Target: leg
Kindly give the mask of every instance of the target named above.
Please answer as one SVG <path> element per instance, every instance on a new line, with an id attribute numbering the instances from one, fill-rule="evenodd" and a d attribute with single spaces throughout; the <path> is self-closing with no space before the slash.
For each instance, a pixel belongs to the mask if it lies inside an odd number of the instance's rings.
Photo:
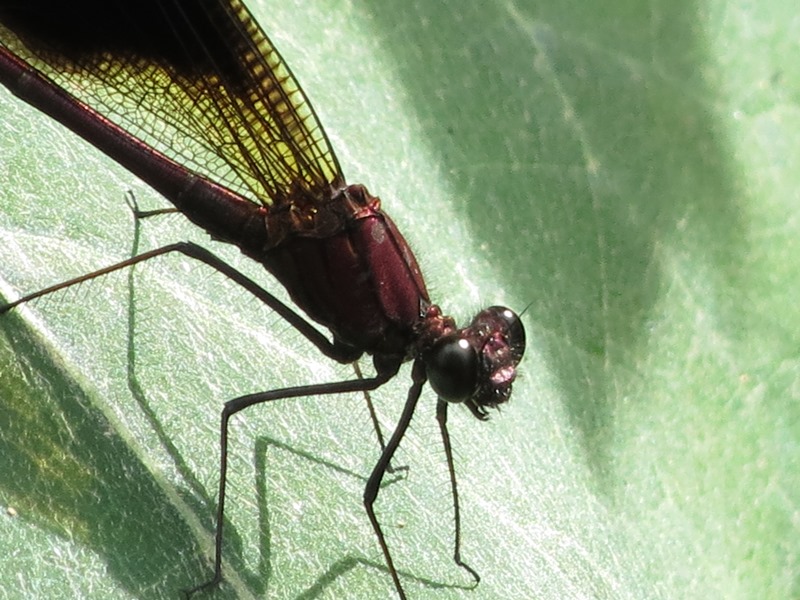
<path id="1" fill-rule="evenodd" d="M 136 219 L 141 219 L 164 214 L 168 214 L 179 213 L 178 209 L 173 207 L 143 211 L 140 210 L 136 202 L 134 193 L 129 190 L 126 194 L 126 201 L 131 211 Z"/>
<path id="2" fill-rule="evenodd" d="M 329 340 L 315 327 L 281 301 L 245 275 L 232 267 L 204 248 L 190 242 L 179 242 L 143 253 L 105 268 L 71 279 L 30 294 L 10 303 L 0 306 L 0 316 L 17 306 L 43 296 L 96 278 L 121 269 L 126 268 L 153 258 L 174 252 L 180 253 L 200 261 L 216 270 L 244 288 L 273 310 L 301 333 L 326 356 L 340 362 L 348 362 L 353 360 L 352 351 L 335 345 Z"/>
<path id="3" fill-rule="evenodd" d="M 379 444 L 382 453 L 386 450 L 386 445 L 383 433 L 369 391 L 365 389 L 364 396 L 367 406 Z M 395 467 L 390 464 L 387 467 L 386 471 L 391 474 L 401 471 L 408 471 L 408 466 L 403 466 Z M 359 379 L 363 377 L 360 367 L 356 360 L 353 365 L 356 375 Z"/>
<path id="4" fill-rule="evenodd" d="M 386 540 L 374 511 L 374 505 L 384 475 L 388 469 L 390 462 L 406 431 L 412 419 L 423 386 L 427 378 L 422 360 L 416 359 L 412 369 L 412 385 L 410 389 L 399 421 L 387 445 L 375 466 L 366 485 L 364 493 L 364 502 L 365 508 L 384 555 L 386 563 L 400 598 L 405 600 L 406 596 L 401 584 L 390 553 Z"/>
<path id="5" fill-rule="evenodd" d="M 460 511 L 456 477 L 455 472 L 449 433 L 447 429 L 447 411 L 448 405 L 446 401 L 439 399 L 437 403 L 437 418 L 443 443 L 450 479 L 454 511 L 454 523 L 455 527 L 454 546 L 454 560 L 457 565 L 463 568 L 470 573 L 475 580 L 476 586 L 480 581 L 480 577 L 476 571 L 462 560 L 460 556 L 461 536 Z"/>
<path id="6" fill-rule="evenodd" d="M 218 585 L 222 579 L 222 556 L 224 513 L 226 494 L 226 487 L 228 444 L 228 424 L 231 417 L 237 413 L 251 406 L 282 399 L 374 390 L 396 374 L 397 368 L 392 371 L 382 372 L 371 378 L 293 387 L 243 396 L 227 402 L 222 410 L 220 428 L 220 455 L 218 504 L 216 518 L 214 574 L 211 579 L 184 592 L 187 599 L 198 592 Z"/>

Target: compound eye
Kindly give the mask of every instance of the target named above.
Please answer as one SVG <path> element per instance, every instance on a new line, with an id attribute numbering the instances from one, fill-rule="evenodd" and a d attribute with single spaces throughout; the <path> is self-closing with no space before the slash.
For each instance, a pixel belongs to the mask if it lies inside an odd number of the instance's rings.
<path id="1" fill-rule="evenodd" d="M 478 358 L 476 352 L 466 340 L 454 336 L 440 339 L 435 343 L 428 356 L 426 362 L 428 378 L 432 388 L 441 398 L 449 402 L 456 403 L 462 402 L 471 397 L 475 390 L 478 374 Z"/>
<path id="2" fill-rule="evenodd" d="M 514 358 L 517 363 L 522 359 L 524 353 L 526 342 L 526 338 L 524 328 L 521 319 L 515 312 L 508 308 L 500 306 L 493 306 L 485 311 L 500 318 L 505 322 L 507 330 L 507 337 L 509 346 L 512 350 Z"/>

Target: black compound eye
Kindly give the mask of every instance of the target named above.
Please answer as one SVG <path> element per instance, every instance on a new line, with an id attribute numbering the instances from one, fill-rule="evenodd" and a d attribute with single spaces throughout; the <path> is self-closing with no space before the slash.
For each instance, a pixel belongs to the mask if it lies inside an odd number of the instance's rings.
<path id="1" fill-rule="evenodd" d="M 515 361 L 518 363 L 522 358 L 524 353 L 526 342 L 525 331 L 521 319 L 515 312 L 508 308 L 500 306 L 493 306 L 485 311 L 497 317 L 501 318 L 505 323 L 507 328 L 508 344 L 514 353 Z"/>
<path id="2" fill-rule="evenodd" d="M 426 362 L 428 378 L 433 390 L 444 400 L 455 403 L 462 402 L 471 397 L 476 388 L 478 365 L 478 358 L 473 348 L 466 340 L 456 337 L 447 337 L 436 342 L 428 355 Z"/>

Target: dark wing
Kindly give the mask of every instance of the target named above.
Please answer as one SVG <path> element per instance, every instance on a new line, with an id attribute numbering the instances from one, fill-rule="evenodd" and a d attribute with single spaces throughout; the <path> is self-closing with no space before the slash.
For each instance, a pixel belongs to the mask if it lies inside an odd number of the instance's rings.
<path id="1" fill-rule="evenodd" d="M 192 170 L 252 200 L 267 204 L 301 185 L 314 199 L 328 195 L 330 186 L 344 183 L 340 168 L 326 136 L 301 88 L 275 48 L 240 0 L 0 0 L 0 43 L 79 99 L 148 144 Z"/>

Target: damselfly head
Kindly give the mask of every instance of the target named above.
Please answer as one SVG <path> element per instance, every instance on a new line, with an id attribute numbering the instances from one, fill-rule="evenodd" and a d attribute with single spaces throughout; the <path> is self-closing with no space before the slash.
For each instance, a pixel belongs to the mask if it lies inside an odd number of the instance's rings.
<path id="1" fill-rule="evenodd" d="M 493 306 L 478 313 L 469 326 L 445 334 L 435 340 L 423 355 L 427 370 L 428 379 L 435 392 L 444 400 L 454 403 L 464 403 L 478 419 L 485 420 L 488 416 L 488 408 L 494 408 L 509 400 L 518 365 L 524 353 L 525 345 L 525 331 L 519 316 L 508 308 Z"/>

